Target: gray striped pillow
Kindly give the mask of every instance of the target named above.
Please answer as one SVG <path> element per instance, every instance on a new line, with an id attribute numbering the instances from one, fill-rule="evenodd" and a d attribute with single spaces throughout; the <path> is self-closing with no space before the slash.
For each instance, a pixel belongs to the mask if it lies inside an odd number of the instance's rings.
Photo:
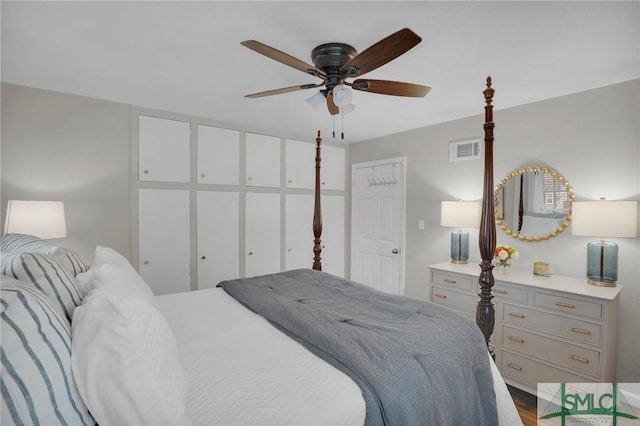
<path id="1" fill-rule="evenodd" d="M 26 283 L 30 283 L 45 294 L 55 306 L 59 307 L 70 323 L 74 308 L 82 303 L 83 295 L 74 278 L 54 259 L 46 254 L 38 253 L 4 253 L 0 262 L 0 267 L 2 274 Z"/>
<path id="2" fill-rule="evenodd" d="M 34 252 L 47 254 L 57 260 L 67 271 L 72 277 L 82 272 L 86 272 L 89 268 L 89 263 L 85 260 L 73 250 L 55 245 L 50 242 L 31 235 L 30 234 L 5 234 L 0 241 L 0 251 L 14 253 L 23 252 Z"/>
<path id="3" fill-rule="evenodd" d="M 71 371 L 71 335 L 70 324 L 57 308 L 53 306 L 45 295 L 30 284 L 22 283 L 12 278 L 3 276 L 0 288 L 0 313 L 2 340 L 0 355 L 2 367 L 0 379 L 1 383 L 2 406 L 0 424 L 74 424 L 91 425 L 96 424 L 79 395 Z"/>

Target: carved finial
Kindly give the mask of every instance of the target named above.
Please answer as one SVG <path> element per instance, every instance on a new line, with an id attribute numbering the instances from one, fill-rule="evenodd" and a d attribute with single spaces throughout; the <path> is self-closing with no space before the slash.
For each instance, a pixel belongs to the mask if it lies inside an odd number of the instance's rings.
<path id="1" fill-rule="evenodd" d="M 322 137 L 321 136 L 321 132 L 322 131 L 318 130 L 317 135 L 318 138 Z"/>
<path id="2" fill-rule="evenodd" d="M 494 90 L 491 86 L 492 82 L 491 76 L 488 76 L 486 82 L 487 87 L 483 92 L 487 106 L 491 105 L 494 92 Z"/>

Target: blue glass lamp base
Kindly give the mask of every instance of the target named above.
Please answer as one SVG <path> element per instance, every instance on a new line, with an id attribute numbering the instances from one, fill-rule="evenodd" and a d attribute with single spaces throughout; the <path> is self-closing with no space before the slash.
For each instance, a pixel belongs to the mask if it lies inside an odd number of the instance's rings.
<path id="1" fill-rule="evenodd" d="M 467 264 L 469 257 L 469 236 L 468 232 L 459 230 L 451 233 L 451 263 L 460 264 Z"/>
<path id="2" fill-rule="evenodd" d="M 614 243 L 606 241 L 596 241 L 588 243 L 587 252 L 587 282 L 593 285 L 607 287 L 612 287 L 616 286 L 618 271 L 618 246 Z"/>

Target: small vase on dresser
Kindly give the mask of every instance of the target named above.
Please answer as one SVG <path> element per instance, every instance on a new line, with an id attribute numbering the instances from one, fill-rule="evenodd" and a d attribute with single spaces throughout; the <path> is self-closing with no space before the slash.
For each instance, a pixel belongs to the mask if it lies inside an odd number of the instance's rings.
<path id="1" fill-rule="evenodd" d="M 496 271 L 493 289 L 495 312 L 495 326 L 491 341 L 496 357 L 496 365 L 507 383 L 535 395 L 538 383 L 562 383 L 615 382 L 618 304 L 623 285 L 608 288 L 589 285 L 584 278 L 555 275 L 551 276 L 538 276 L 513 266 L 507 275 Z M 429 266 L 429 297 L 431 301 L 454 309 L 474 319 L 479 291 L 478 277 L 481 270 L 476 262 L 460 265 L 444 262 Z"/>

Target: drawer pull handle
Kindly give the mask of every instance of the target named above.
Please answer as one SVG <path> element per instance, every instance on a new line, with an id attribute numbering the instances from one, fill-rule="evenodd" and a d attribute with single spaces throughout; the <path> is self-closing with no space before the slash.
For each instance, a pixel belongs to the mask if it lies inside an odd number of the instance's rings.
<path id="1" fill-rule="evenodd" d="M 585 358 L 583 358 L 572 354 L 568 356 L 570 357 L 569 358 L 580 362 L 588 364 L 589 362 L 589 360 Z"/>
<path id="2" fill-rule="evenodd" d="M 512 336 L 509 336 L 508 339 L 514 342 L 522 344 L 524 341 L 523 339 Z"/>
<path id="3" fill-rule="evenodd" d="M 456 281 L 452 279 L 446 278 L 444 280 L 445 283 L 454 284 L 456 283 Z"/>
<path id="4" fill-rule="evenodd" d="M 525 315 L 511 312 L 510 311 L 509 315 L 516 318 L 523 319 L 525 318 Z"/>
<path id="5" fill-rule="evenodd" d="M 557 305 L 556 306 L 572 309 L 574 309 L 576 305 L 568 303 L 563 303 L 559 302 L 555 304 Z"/>
<path id="6" fill-rule="evenodd" d="M 520 366 L 515 364 L 509 363 L 507 363 L 507 366 L 518 371 L 523 371 L 523 367 Z"/>
<path id="7" fill-rule="evenodd" d="M 574 328 L 569 329 L 573 332 L 586 335 L 590 335 L 592 333 L 588 330 L 585 330 L 577 328 L 574 327 Z"/>
<path id="8" fill-rule="evenodd" d="M 448 296 L 438 293 L 436 293 L 435 296 L 436 297 L 444 299 L 448 298 L 446 297 Z"/>
<path id="9" fill-rule="evenodd" d="M 507 294 L 509 293 L 505 290 L 497 289 L 494 288 L 493 291 L 496 293 L 503 294 Z"/>

